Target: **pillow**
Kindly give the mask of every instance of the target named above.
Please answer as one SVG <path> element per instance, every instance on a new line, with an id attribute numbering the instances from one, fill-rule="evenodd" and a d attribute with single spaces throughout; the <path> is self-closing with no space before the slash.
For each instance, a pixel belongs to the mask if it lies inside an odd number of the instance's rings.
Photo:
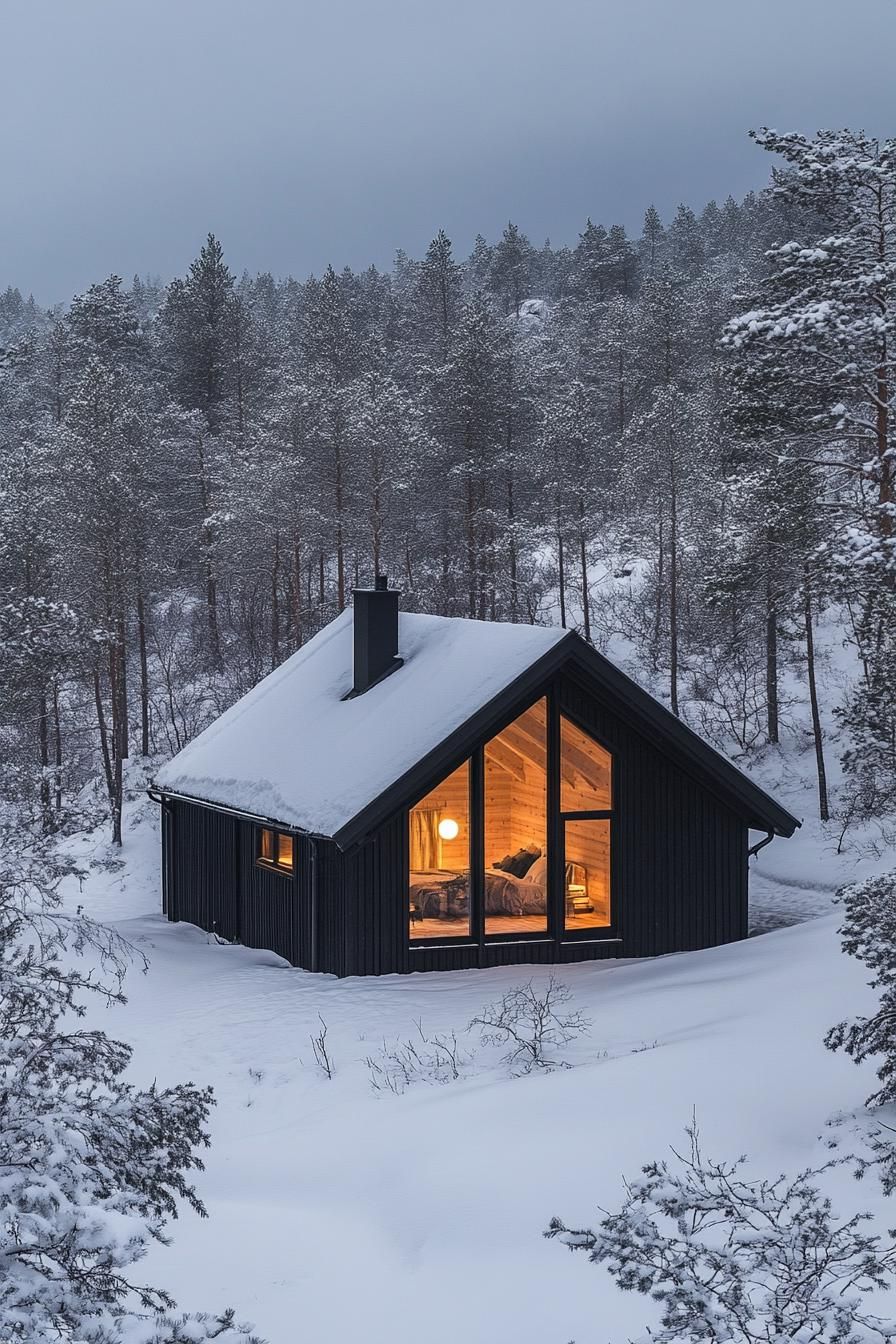
<path id="1" fill-rule="evenodd" d="M 526 876 L 526 880 L 531 883 L 544 889 L 546 888 L 547 880 L 547 856 L 542 855 L 534 861 Z"/>
<path id="2" fill-rule="evenodd" d="M 521 848 L 510 860 L 504 869 L 519 878 L 525 877 L 529 870 L 541 854 L 540 848 L 534 846 Z"/>

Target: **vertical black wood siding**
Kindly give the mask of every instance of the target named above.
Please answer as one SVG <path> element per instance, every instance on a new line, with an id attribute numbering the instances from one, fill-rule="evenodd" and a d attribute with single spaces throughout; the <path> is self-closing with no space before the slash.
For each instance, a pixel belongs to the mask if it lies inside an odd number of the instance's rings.
<path id="1" fill-rule="evenodd" d="M 310 843 L 302 837 L 295 837 L 295 873 L 289 876 L 257 865 L 257 828 L 251 822 L 196 805 L 170 799 L 163 813 L 163 865 L 168 919 L 190 922 L 221 937 L 251 947 L 270 949 L 296 965 L 310 965 L 311 938 L 310 867 Z"/>
<path id="2" fill-rule="evenodd" d="M 411 948 L 408 939 L 408 813 L 403 810 L 353 850 L 343 854 L 334 843 L 295 837 L 296 873 L 290 878 L 256 865 L 256 829 L 253 823 L 173 800 L 163 814 L 163 882 L 168 918 L 188 921 L 250 946 L 270 948 L 295 965 L 341 976 L 508 965 L 564 963 L 620 956 L 638 957 L 710 946 L 747 936 L 747 824 L 716 797 L 706 781 L 686 773 L 573 677 L 563 677 L 555 687 L 561 709 L 614 753 L 614 825 L 611 863 L 614 939 L 518 941 Z M 316 845 L 316 922 L 312 922 L 312 842 Z M 508 722 L 523 707 L 509 707 Z"/>

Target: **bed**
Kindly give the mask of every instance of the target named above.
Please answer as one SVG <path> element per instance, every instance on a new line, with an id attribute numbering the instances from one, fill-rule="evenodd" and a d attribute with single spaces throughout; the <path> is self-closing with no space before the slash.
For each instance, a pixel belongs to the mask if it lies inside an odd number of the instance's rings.
<path id="1" fill-rule="evenodd" d="M 412 913 L 415 919 L 459 919 L 467 916 L 469 909 L 469 872 L 458 873 L 435 870 L 431 871 L 411 871 L 410 876 L 410 894 Z M 545 914 L 547 907 L 545 887 L 542 883 L 519 878 L 500 869 L 486 868 L 485 873 L 485 915 L 524 915 Z"/>

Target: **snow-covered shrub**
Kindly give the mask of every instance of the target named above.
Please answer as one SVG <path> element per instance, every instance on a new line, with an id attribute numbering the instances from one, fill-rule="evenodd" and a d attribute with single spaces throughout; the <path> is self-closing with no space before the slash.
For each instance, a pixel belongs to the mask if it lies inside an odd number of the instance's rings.
<path id="1" fill-rule="evenodd" d="M 847 886 L 838 894 L 846 913 L 840 932 L 843 951 L 861 960 L 873 974 L 868 984 L 880 992 L 878 1009 L 872 1015 L 838 1023 L 826 1034 L 825 1043 L 830 1050 L 844 1050 L 857 1064 L 871 1058 L 880 1060 L 877 1070 L 878 1087 L 866 1100 L 867 1107 L 878 1113 L 874 1122 L 859 1129 L 856 1135 L 866 1146 L 870 1156 L 860 1152 L 851 1156 L 857 1176 L 861 1176 L 870 1168 L 876 1168 L 886 1194 L 896 1192 L 896 1125 L 883 1119 L 896 1104 L 896 871 Z"/>
<path id="2" fill-rule="evenodd" d="M 689 1153 L 645 1166 L 639 1178 L 628 1184 L 622 1209 L 604 1217 L 597 1229 L 571 1229 L 555 1217 L 545 1233 L 607 1268 L 619 1288 L 651 1297 L 661 1308 L 661 1325 L 650 1329 L 648 1338 L 656 1344 L 711 1341 L 729 1344 L 864 1344 L 893 1337 L 893 1324 L 867 1311 L 865 1294 L 888 1285 L 896 1251 L 865 1231 L 867 1213 L 840 1220 L 817 1185 L 821 1171 L 807 1171 L 793 1178 L 747 1180 L 739 1173 L 744 1162 L 718 1163 L 703 1156 L 696 1128 L 691 1128 Z"/>
<path id="3" fill-rule="evenodd" d="M 377 1051 L 366 1058 L 371 1087 L 378 1092 L 388 1091 L 400 1096 L 409 1087 L 419 1082 L 446 1083 L 460 1079 L 465 1066 L 470 1063 L 472 1056 L 460 1046 L 455 1032 L 437 1033 L 428 1037 L 418 1021 L 417 1036 L 403 1040 L 384 1041 Z"/>
<path id="4" fill-rule="evenodd" d="M 874 1108 L 896 1102 L 896 871 L 845 887 L 838 896 L 845 908 L 845 917 L 840 931 L 842 950 L 863 962 L 873 974 L 869 985 L 881 992 L 878 1011 L 869 1017 L 860 1017 L 851 1022 L 843 1021 L 832 1027 L 825 1037 L 825 1043 L 830 1050 L 843 1049 L 858 1063 L 870 1057 L 882 1058 L 876 1073 L 881 1086 L 867 1099 L 867 1106 Z"/>
<path id="5" fill-rule="evenodd" d="M 532 981 L 512 988 L 498 1000 L 482 1009 L 470 1022 L 469 1030 L 479 1028 L 483 1045 L 509 1045 L 504 1061 L 514 1074 L 526 1074 L 535 1069 L 549 1070 L 568 1066 L 561 1053 L 564 1047 L 590 1027 L 590 1021 L 578 1011 L 569 1008 L 572 998 L 569 987 L 551 976 L 546 985 L 537 989 Z"/>
<path id="6" fill-rule="evenodd" d="M 206 1125 L 212 1101 L 211 1090 L 190 1083 L 142 1089 L 124 1081 L 132 1050 L 99 1031 L 78 1027 L 86 991 L 110 1002 L 123 1001 L 122 980 L 132 950 L 110 930 L 62 909 L 56 889 L 60 871 L 44 848 L 29 847 L 14 830 L 0 828 L 0 1339 L 31 1344 L 67 1340 L 81 1344 L 169 1344 L 214 1338 L 245 1343 L 248 1331 L 235 1325 L 232 1315 L 174 1321 L 164 1315 L 175 1305 L 165 1291 L 133 1280 L 131 1269 L 153 1243 L 169 1241 L 165 1228 L 183 1201 L 202 1216 L 205 1211 L 188 1174 L 203 1167 L 198 1151 L 209 1143 Z M 78 953 L 85 957 L 81 969 L 71 961 Z"/>

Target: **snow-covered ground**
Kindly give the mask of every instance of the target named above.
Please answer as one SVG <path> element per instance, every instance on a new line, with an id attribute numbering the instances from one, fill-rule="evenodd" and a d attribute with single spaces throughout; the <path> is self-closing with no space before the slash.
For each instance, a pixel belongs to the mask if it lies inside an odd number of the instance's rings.
<path id="1" fill-rule="evenodd" d="M 695 1109 L 708 1152 L 729 1158 L 747 1152 L 755 1172 L 794 1171 L 828 1156 L 820 1137 L 833 1113 L 858 1107 L 872 1085 L 869 1072 L 822 1048 L 825 1028 L 871 1003 L 860 965 L 840 954 L 830 902 L 834 887 L 855 870 L 855 860 L 835 853 L 810 823 L 794 842 L 779 840 L 764 850 L 753 873 L 757 925 L 805 921 L 728 947 L 647 961 L 563 967 L 562 977 L 593 1026 L 569 1051 L 572 1068 L 541 1076 L 510 1078 L 496 1051 L 482 1049 L 461 1082 L 418 1085 L 397 1096 L 372 1091 L 365 1059 L 385 1039 L 412 1036 L 418 1019 L 428 1031 L 463 1029 L 478 1008 L 530 975 L 526 968 L 341 981 L 292 969 L 272 954 L 219 945 L 192 926 L 167 924 L 158 913 L 156 820 L 147 805 L 131 810 L 122 868 L 96 871 L 67 897 L 127 935 L 149 959 L 148 972 L 130 974 L 128 1005 L 98 1012 L 104 1029 L 135 1046 L 134 1077 L 212 1082 L 218 1101 L 212 1122 L 213 1145 L 198 1184 L 211 1216 L 204 1222 L 187 1213 L 174 1228 L 174 1246 L 154 1251 L 146 1273 L 172 1290 L 185 1309 L 233 1304 L 274 1344 L 303 1340 L 539 1344 L 623 1340 L 652 1318 L 649 1303 L 616 1291 L 606 1274 L 540 1236 L 552 1214 L 585 1225 L 621 1199 L 621 1177 L 679 1141 Z M 869 1208 L 885 1219 L 876 1182 L 855 1183 L 842 1171 L 830 1179 L 839 1209 Z M 336 1076 L 329 1082 L 314 1065 L 309 1039 L 321 1014 L 327 1024 Z M 109 852 L 97 839 L 82 842 L 82 856 Z"/>

